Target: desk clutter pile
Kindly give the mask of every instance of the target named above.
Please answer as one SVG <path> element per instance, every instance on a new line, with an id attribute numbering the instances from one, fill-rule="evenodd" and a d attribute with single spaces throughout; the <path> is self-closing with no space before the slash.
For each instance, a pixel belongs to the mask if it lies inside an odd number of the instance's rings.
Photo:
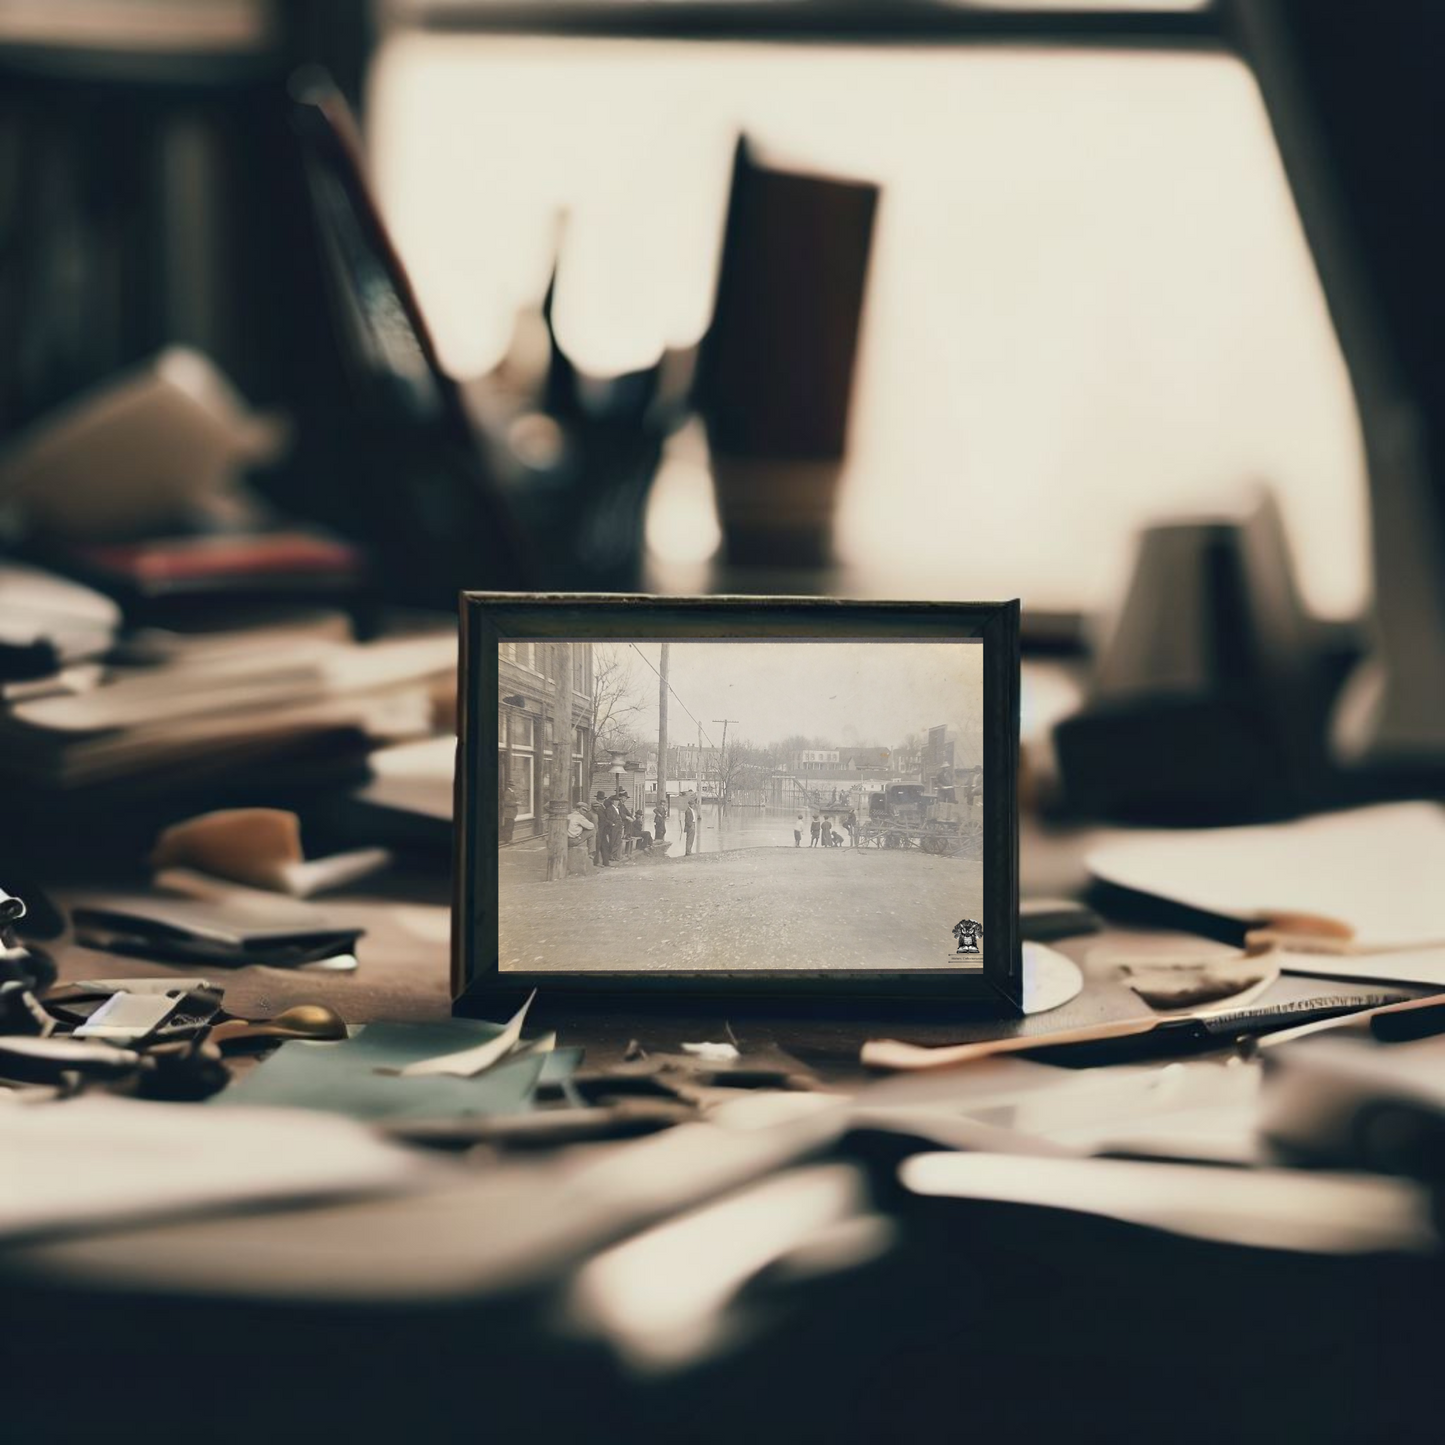
<path id="1" fill-rule="evenodd" d="M 253 1439 L 283 1402 L 293 1431 L 400 1429 L 424 1388 L 428 1420 L 469 1409 L 461 1381 L 484 1382 L 488 1418 L 505 1438 L 553 1438 L 602 1412 L 601 1438 L 725 1440 L 742 1417 L 753 1439 L 884 1438 L 930 1417 L 968 1378 L 989 1438 L 1046 1408 L 986 1345 L 991 1332 L 1052 1341 L 1026 1313 L 1030 1290 L 1080 1271 L 1120 1307 L 1194 1319 L 1223 1279 L 1299 1291 L 1302 1277 L 1402 1298 L 1440 1256 L 1445 1084 L 1445 997 L 1381 987 L 1261 1002 L 1280 981 L 1278 951 L 1220 953 L 1201 965 L 1133 958 L 1117 968 L 1143 1015 L 1161 1024 L 1211 1018 L 1207 1046 L 1063 1067 L 1074 1044 L 985 1025 L 970 1047 L 894 1053 L 892 1070 L 862 1067 L 899 1046 L 793 1034 L 746 1017 L 714 1022 L 710 1034 L 647 1018 L 560 1022 L 535 997 L 505 1020 L 349 1025 L 326 999 L 336 975 L 304 963 L 287 977 L 316 996 L 265 1018 L 231 1014 L 222 970 L 55 982 L 41 950 L 16 936 L 21 904 L 9 899 L 0 1055 L 0 1275 L 28 1307 L 52 1310 L 78 1290 L 65 1330 L 114 1384 L 143 1357 L 200 1368 L 214 1331 L 242 1319 L 248 1363 L 316 1368 L 307 1334 L 353 1317 L 385 1344 L 393 1388 L 379 1391 L 362 1349 L 328 1361 L 329 1392 L 244 1392 L 214 1438 Z M 828 1341 L 789 1360 L 859 1380 L 850 1391 L 796 1377 L 758 1406 L 781 1337 Z M 1133 1357 L 1160 1396 L 1188 1386 L 1167 1329 L 1156 1343 L 1136 1338 Z M 949 1370 L 904 1369 L 897 1357 L 948 1343 Z M 101 1349 L 107 1321 L 124 1317 L 127 1345 Z M 478 1352 L 462 1371 L 442 1339 L 460 1329 L 454 1348 Z M 1055 1387 L 1072 1398 L 1092 1385 L 1075 1377 Z M 1138 1050 L 1134 1033 L 1092 1039 Z"/>
<path id="2" fill-rule="evenodd" d="M 651 1145 L 630 1156 L 627 1141 L 665 1132 L 705 1138 L 757 1176 L 848 1158 L 861 1169 L 850 1207 L 868 1213 L 862 1181 L 882 1137 L 898 1170 L 891 1183 L 917 1196 L 1015 1202 L 1098 1214 L 1221 1242 L 1331 1253 L 1436 1250 L 1432 1191 L 1445 1182 L 1438 1142 L 1445 1125 L 1445 1006 L 1445 994 L 1389 989 L 1306 994 L 1285 1003 L 1256 1003 L 1279 978 L 1279 953 L 1227 955 L 1196 964 L 1122 963 L 1117 973 L 1135 992 L 1137 1017 L 1030 1035 L 999 1024 L 971 1043 L 936 1048 L 872 1039 L 843 1057 L 837 1041 L 787 1041 L 775 1024 L 722 1022 L 717 1039 L 669 1038 L 665 1022 L 625 1042 L 600 1036 L 593 1061 L 586 1026 L 527 1028 L 535 994 L 508 1020 L 349 1024 L 322 996 L 334 947 L 354 947 L 358 929 L 319 946 L 318 998 L 258 1019 L 229 1013 L 222 973 L 181 975 L 188 953 L 175 922 L 162 926 L 162 941 L 178 948 L 164 975 L 57 981 L 45 951 L 19 938 L 25 904 L 1 894 L 5 926 L 0 963 L 0 1136 L 22 1142 L 51 1119 L 60 1131 L 99 1114 L 119 1159 L 132 1128 L 145 1138 L 156 1103 L 186 1104 L 168 1127 L 198 1147 L 195 1186 L 215 1209 L 215 1190 L 201 1187 L 208 1141 L 274 1121 L 276 1145 L 258 1179 L 275 1177 L 278 1197 L 295 1197 L 287 1140 L 310 1152 L 332 1122 L 339 1156 L 387 1160 L 379 1173 L 338 1173 L 323 1192 L 344 1196 L 392 1190 L 400 1179 L 457 1182 L 447 1169 L 575 1146 L 599 1160 L 636 1158 L 637 1207 L 713 1192 L 712 1167 L 690 1182 L 655 1164 L 698 1145 Z M 69 1232 L 73 1210 L 52 1196 L 69 1167 L 61 1150 L 37 1161 L 36 1186 L 49 1201 L 42 1221 L 17 1188 L 0 1214 L 0 1237 Z M 151 1202 L 164 1214 L 190 1212 L 196 1192 L 156 1183 Z M 122 913 L 86 907 L 74 921 L 107 917 L 114 928 L 142 931 Z M 73 1202 L 81 1225 L 95 1216 L 91 1175 Z"/>
<path id="3" fill-rule="evenodd" d="M 1430 805 L 1368 810 L 1277 829 L 1125 840 L 1093 858 L 1099 905 L 1114 919 L 1160 908 L 1199 945 L 1186 960 L 1070 937 L 1091 978 L 1076 1014 L 907 1029 L 792 1027 L 754 1017 L 581 1019 L 551 1012 L 546 993 L 496 1021 L 442 1019 L 440 936 L 429 1021 L 402 1021 L 400 989 L 353 1018 L 347 990 L 377 964 L 354 897 L 328 895 L 387 867 L 383 816 L 449 836 L 451 754 L 444 695 L 456 655 L 450 630 L 361 643 L 342 614 L 292 609 L 205 631 L 134 626 L 28 579 L 35 636 L 11 631 L 0 733 L 5 792 L 79 847 L 104 822 L 124 823 L 152 871 L 112 894 L 84 887 L 47 921 L 40 896 L 0 875 L 34 906 L 0 896 L 0 1278 L 42 1312 L 82 1280 L 69 1338 L 114 1302 L 139 1355 L 212 1367 L 186 1302 L 204 1298 L 266 1325 L 244 1341 L 272 1363 L 309 1359 L 306 1327 L 367 1306 L 413 1323 L 471 1318 L 485 1346 L 448 1373 L 462 1384 L 483 1374 L 495 1434 L 553 1438 L 611 1410 L 609 1438 L 732 1439 L 737 1360 L 763 1379 L 781 1331 L 818 1334 L 808 1416 L 747 1417 L 750 1439 L 903 1438 L 955 1399 L 962 1358 L 995 1329 L 1037 1341 L 1022 1284 L 1094 1267 L 1085 1298 L 1238 1272 L 1296 1287 L 1306 1265 L 1336 1283 L 1368 1265 L 1367 1300 L 1410 1285 L 1440 1260 L 1445 1182 L 1445 934 L 1436 902 L 1395 858 L 1440 859 L 1445 825 Z M 368 1337 L 353 1361 L 328 1364 L 351 1388 L 287 1396 L 289 1434 L 406 1425 L 407 1389 L 378 1414 Z M 319 830 L 269 801 L 289 779 L 348 795 L 370 810 L 363 825 Z M 274 1397 L 232 1390 L 214 1438 L 250 1440 L 273 1426 Z M 1007 1417 L 988 1416 L 990 1382 L 979 1377 L 967 1399 L 981 1438 L 1000 1438 L 1043 1393 L 1014 1377 Z M 909 1369 L 910 1394 L 888 1388 L 899 1342 L 948 1355 L 931 1399 Z M 84 1357 L 119 1390 L 133 1357 L 93 1336 Z M 1200 1388 L 1184 1367 L 1147 1355 L 1158 1393 Z M 224 778 L 244 794 L 194 818 L 176 812 Z M 68 926 L 63 980 L 44 950 Z M 137 1300 L 156 1305 L 145 1330 L 133 1322 Z M 428 1398 L 448 1398 L 437 1366 Z"/>

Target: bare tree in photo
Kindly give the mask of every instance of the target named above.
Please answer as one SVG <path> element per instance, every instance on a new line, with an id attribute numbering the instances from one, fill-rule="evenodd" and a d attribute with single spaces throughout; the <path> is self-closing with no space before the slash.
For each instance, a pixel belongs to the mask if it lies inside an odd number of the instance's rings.
<path id="1" fill-rule="evenodd" d="M 737 742 L 730 739 L 727 747 L 721 754 L 718 771 L 719 793 L 723 806 L 729 805 L 736 792 L 760 792 L 766 787 L 773 768 L 773 757 L 768 751 L 745 741 Z"/>
<path id="2" fill-rule="evenodd" d="M 740 745 L 735 740 L 729 739 L 728 743 L 719 747 L 716 753 L 716 767 L 715 772 L 719 806 L 725 809 L 731 800 L 731 796 L 736 780 L 737 761 Z"/>
<path id="3" fill-rule="evenodd" d="M 828 750 L 836 745 L 829 739 L 801 734 L 794 734 L 786 737 L 774 746 L 774 751 L 786 757 L 797 752 L 809 750 Z"/>
<path id="4" fill-rule="evenodd" d="M 626 752 L 634 750 L 643 734 L 641 714 L 647 705 L 625 663 L 628 649 L 626 644 L 602 642 L 593 645 L 592 733 L 599 758 L 610 752 Z"/>

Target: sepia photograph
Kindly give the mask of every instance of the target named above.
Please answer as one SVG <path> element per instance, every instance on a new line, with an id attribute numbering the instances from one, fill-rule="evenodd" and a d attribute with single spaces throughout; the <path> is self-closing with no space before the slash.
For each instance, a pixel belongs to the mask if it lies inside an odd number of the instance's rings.
<path id="1" fill-rule="evenodd" d="M 498 961 L 501 972 L 667 971 L 980 970 L 983 932 L 983 643 L 874 640 L 667 641 L 621 638 L 498 644 Z"/>

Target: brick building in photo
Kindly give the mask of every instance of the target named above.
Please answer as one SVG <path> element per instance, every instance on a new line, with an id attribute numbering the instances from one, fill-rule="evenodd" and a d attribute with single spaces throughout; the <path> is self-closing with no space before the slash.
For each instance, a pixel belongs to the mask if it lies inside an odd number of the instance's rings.
<path id="1" fill-rule="evenodd" d="M 583 801 L 593 771 L 594 749 L 592 733 L 594 669 L 591 644 L 573 643 L 570 687 L 563 691 L 567 699 L 565 724 L 559 728 L 556 676 L 565 647 L 558 643 L 513 641 L 500 644 L 499 667 L 498 776 L 499 825 L 506 840 L 505 798 L 508 781 L 515 791 L 517 805 L 510 842 L 544 836 L 545 803 L 551 795 L 551 773 L 556 735 L 563 732 L 569 799 Z"/>

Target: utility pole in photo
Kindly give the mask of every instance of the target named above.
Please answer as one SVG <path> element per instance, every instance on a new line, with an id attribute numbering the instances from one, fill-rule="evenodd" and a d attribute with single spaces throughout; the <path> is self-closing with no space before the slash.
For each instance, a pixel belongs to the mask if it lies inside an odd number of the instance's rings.
<path id="1" fill-rule="evenodd" d="M 718 774 L 719 818 L 721 816 L 725 801 L 727 758 L 726 747 L 728 724 L 740 721 L 733 719 L 713 719 L 715 724 L 719 724 L 723 727 L 721 749 L 719 756 Z"/>
<path id="2" fill-rule="evenodd" d="M 664 640 L 661 644 L 659 674 L 658 760 L 657 803 L 667 814 L 668 740 L 669 643 Z"/>
<path id="3" fill-rule="evenodd" d="M 572 643 L 564 642 L 551 645 L 555 670 L 549 798 L 546 805 L 547 881 L 565 881 L 568 871 L 568 816 L 571 810 L 569 778 L 571 764 L 572 690 Z"/>
<path id="4" fill-rule="evenodd" d="M 695 851 L 701 852 L 702 820 L 702 785 L 704 773 L 703 762 L 701 722 L 697 722 L 696 782 L 694 811 L 696 816 L 696 840 Z"/>

